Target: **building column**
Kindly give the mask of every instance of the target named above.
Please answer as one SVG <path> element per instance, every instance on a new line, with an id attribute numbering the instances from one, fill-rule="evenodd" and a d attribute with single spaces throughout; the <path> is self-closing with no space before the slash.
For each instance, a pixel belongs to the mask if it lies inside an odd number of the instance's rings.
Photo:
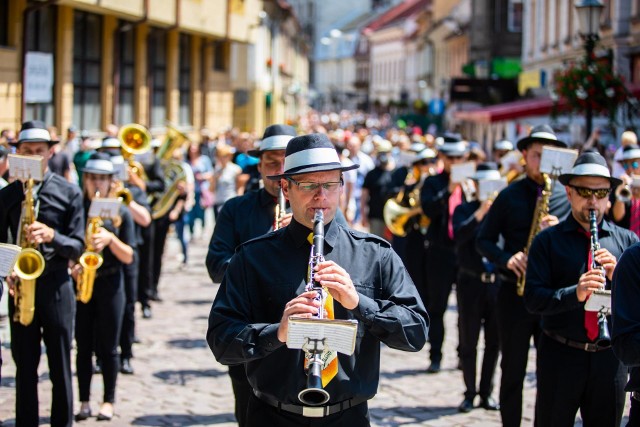
<path id="1" fill-rule="evenodd" d="M 57 13 L 57 27 L 55 61 L 54 82 L 53 93 L 55 116 L 55 122 L 59 127 L 60 131 L 62 132 L 69 127 L 73 120 L 73 100 L 74 94 L 73 77 L 74 25 L 74 9 L 68 6 L 59 6 Z"/>
<path id="2" fill-rule="evenodd" d="M 149 25 L 144 23 L 137 26 L 135 30 L 135 43 L 134 96 L 133 104 L 134 112 L 134 122 L 142 124 L 148 127 L 150 123 L 149 94 L 149 90 L 147 78 L 148 72 L 148 46 L 147 39 L 149 31 Z"/>
<path id="3" fill-rule="evenodd" d="M 102 101 L 101 118 L 101 126 L 104 130 L 108 124 L 114 123 L 113 110 L 114 112 L 114 89 L 113 78 L 114 56 L 114 45 L 115 39 L 118 35 L 116 31 L 118 23 L 116 16 L 103 15 L 102 57 L 101 78 L 101 97 Z"/>
<path id="4" fill-rule="evenodd" d="M 172 30 L 167 33 L 167 80 L 166 84 L 167 102 L 166 108 L 167 110 L 167 120 L 176 123 L 178 122 L 179 100 L 178 72 L 179 68 L 179 31 L 177 30 Z"/>
<path id="5" fill-rule="evenodd" d="M 202 112 L 203 108 L 203 94 L 205 82 L 203 74 L 203 63 L 204 59 L 200 54 L 204 40 L 202 38 L 193 36 L 191 40 L 191 51 L 190 55 L 191 67 L 191 81 L 192 95 L 191 100 L 192 124 L 194 132 L 199 141 L 200 134 L 200 130 L 203 126 L 203 116 Z"/>

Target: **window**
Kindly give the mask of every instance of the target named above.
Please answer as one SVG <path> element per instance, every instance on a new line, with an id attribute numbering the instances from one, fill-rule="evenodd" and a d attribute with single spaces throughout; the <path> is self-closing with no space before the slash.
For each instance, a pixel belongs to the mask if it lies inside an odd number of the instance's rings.
<path id="1" fill-rule="evenodd" d="M 55 54 L 56 14 L 56 8 L 52 7 L 45 7 L 32 12 L 28 15 L 27 26 L 27 34 L 25 42 L 26 46 L 28 52 L 41 52 Z M 25 116 L 24 120 L 41 120 L 48 124 L 54 124 L 54 104 L 52 95 L 51 102 L 41 103 L 27 103 L 25 107 Z M 55 69 L 55 55 L 54 57 L 54 71 Z"/>
<path id="2" fill-rule="evenodd" d="M 121 125 L 134 122 L 134 77 L 135 67 L 134 63 L 135 59 L 135 30 L 132 28 L 126 31 L 119 31 L 118 38 L 115 48 L 118 56 L 117 69 L 115 74 L 117 81 L 117 89 L 116 124 Z M 120 25 L 126 24 L 123 20 Z"/>
<path id="3" fill-rule="evenodd" d="M 192 96 L 191 91 L 191 36 L 181 33 L 179 41 L 179 116 L 178 120 L 180 125 L 191 125 L 191 100 Z"/>
<path id="4" fill-rule="evenodd" d="M 0 46 L 9 46 L 9 0 L 0 0 Z"/>
<path id="5" fill-rule="evenodd" d="M 148 61 L 149 73 L 149 87 L 151 99 L 150 102 L 151 107 L 150 120 L 150 126 L 164 126 L 164 122 L 166 118 L 166 70 L 167 60 L 166 56 L 167 52 L 167 36 L 165 31 L 158 29 L 152 29 L 149 34 L 148 43 L 148 51 L 149 57 Z"/>
<path id="6" fill-rule="evenodd" d="M 213 42 L 214 53 L 213 64 L 214 71 L 219 71 L 223 72 L 227 70 L 227 63 L 228 51 L 226 43 L 223 40 Z"/>
<path id="7" fill-rule="evenodd" d="M 523 16 L 523 0 L 509 0 L 508 7 L 508 32 L 522 32 Z"/>

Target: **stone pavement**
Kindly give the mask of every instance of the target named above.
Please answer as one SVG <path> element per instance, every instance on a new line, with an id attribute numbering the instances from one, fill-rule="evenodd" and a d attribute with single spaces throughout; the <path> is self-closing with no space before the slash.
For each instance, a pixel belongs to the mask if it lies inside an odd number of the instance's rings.
<path id="1" fill-rule="evenodd" d="M 134 347 L 134 376 L 119 375 L 115 405 L 116 415 L 109 425 L 94 418 L 76 424 L 86 426 L 195 426 L 214 425 L 223 427 L 234 426 L 233 399 L 226 367 L 216 362 L 204 338 L 210 306 L 218 287 L 210 282 L 203 263 L 210 234 L 207 229 L 191 245 L 188 269 L 181 269 L 178 257 L 180 250 L 176 239 L 170 237 L 165 257 L 160 292 L 164 301 L 153 305 L 153 319 L 138 319 L 137 333 L 143 342 Z M 457 320 L 454 294 L 452 294 L 449 311 L 446 316 L 447 334 L 444 352 L 443 372 L 435 375 L 425 374 L 429 356 L 426 348 L 417 353 L 406 353 L 383 347 L 379 393 L 370 403 L 372 424 L 379 427 L 406 426 L 500 426 L 499 413 L 477 409 L 467 414 L 458 414 L 456 407 L 462 400 L 464 390 L 461 371 L 456 370 Z M 8 346 L 7 318 L 0 325 L 0 335 L 3 343 L 2 354 L 4 362 L 0 392 L 0 420 L 4 420 L 4 426 L 14 426 L 15 382 L 15 369 Z M 524 395 L 524 426 L 531 426 L 535 399 L 535 354 L 532 350 Z M 40 367 L 40 416 L 42 425 L 48 425 L 51 388 L 44 351 Z M 102 398 L 102 377 L 96 374 L 92 382 L 92 408 L 96 413 Z M 74 392 L 77 400 L 77 383 L 74 377 Z M 497 386 L 494 395 L 497 399 Z"/>

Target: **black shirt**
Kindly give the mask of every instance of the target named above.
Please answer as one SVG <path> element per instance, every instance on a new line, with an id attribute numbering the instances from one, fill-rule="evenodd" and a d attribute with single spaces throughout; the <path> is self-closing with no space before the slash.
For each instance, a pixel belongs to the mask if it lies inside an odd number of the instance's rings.
<path id="1" fill-rule="evenodd" d="M 479 231 L 476 242 L 478 251 L 496 266 L 502 277 L 513 283 L 517 281 L 515 274 L 507 268 L 507 263 L 514 254 L 525 249 L 529 236 L 536 203 L 542 187 L 528 176 L 511 184 L 499 193 L 484 219 Z M 561 221 L 566 218 L 571 209 L 564 187 L 557 181 L 549 201 L 549 213 L 556 216 Z M 504 248 L 497 245 L 501 235 L 504 239 Z"/>
<path id="2" fill-rule="evenodd" d="M 141 206 L 151 213 L 151 208 L 148 202 L 148 198 L 147 193 L 140 188 L 132 184 L 126 183 L 125 186 L 131 193 L 132 199 L 134 201 Z M 139 225 L 134 221 L 134 226 L 135 234 L 136 238 L 134 246 L 141 246 L 144 242 L 142 234 L 142 228 L 146 228 Z"/>
<path id="3" fill-rule="evenodd" d="M 460 271 L 465 271 L 471 274 L 478 275 L 487 271 L 486 267 L 482 260 L 482 256 L 478 253 L 475 242 L 478 229 L 481 223 L 478 222 L 474 214 L 480 205 L 480 201 L 474 201 L 470 202 L 464 202 L 455 209 L 453 217 L 453 224 L 456 255 Z"/>
<path id="4" fill-rule="evenodd" d="M 310 230 L 293 220 L 289 226 L 242 244 L 231 261 L 210 313 L 207 340 L 217 360 L 225 365 L 245 363 L 248 379 L 254 389 L 284 403 L 299 404 L 298 392 L 305 388 L 307 379 L 303 368 L 303 353 L 298 350 L 291 350 L 278 340 L 277 331 L 286 303 L 304 291 L 310 250 L 307 238 Z M 373 235 L 349 229 L 333 221 L 325 229 L 325 258 L 334 261 L 348 272 L 360 296 L 359 306 L 348 311 L 334 301 L 335 319 L 358 319 L 356 350 L 352 356 L 338 354 L 339 368 L 337 376 L 324 388 L 331 396 L 330 404 L 357 397 L 370 398 L 375 395 L 379 380 L 380 341 L 393 348 L 408 351 L 420 351 L 427 339 L 428 316 L 415 287 L 400 259 L 387 242 Z"/>
<path id="5" fill-rule="evenodd" d="M 207 269 L 212 280 L 217 283 L 221 282 L 230 259 L 239 245 L 251 239 L 262 235 L 270 231 L 273 227 L 274 222 L 276 201 L 264 188 L 228 200 L 221 209 L 218 215 L 206 259 Z"/>
<path id="6" fill-rule="evenodd" d="M 368 218 L 383 220 L 383 211 L 385 203 L 388 198 L 389 190 L 392 185 L 393 172 L 380 167 L 377 167 L 366 174 L 364 181 L 363 188 L 368 190 L 369 196 L 368 204 L 369 208 Z"/>
<path id="7" fill-rule="evenodd" d="M 626 366 L 630 367 L 630 375 L 625 391 L 640 391 L 640 311 L 639 307 L 640 299 L 640 244 L 635 244 L 626 250 L 619 259 L 614 274 L 612 286 L 612 328 L 613 350 L 620 361 Z"/>
<path id="8" fill-rule="evenodd" d="M 70 184 L 62 177 L 47 171 L 42 185 L 36 198 L 37 211 L 36 220 L 56 230 L 52 242 L 39 245 L 38 249 L 45 258 L 45 270 L 39 280 L 43 280 L 49 272 L 68 269 L 68 260 L 76 260 L 81 254 L 84 248 L 85 223 L 81 192 L 78 186 Z M 24 192 L 22 182 L 15 181 L 0 191 L 0 242 L 9 242 L 9 235 L 13 236 L 11 243 L 20 244 L 16 241 L 21 212 L 21 205 L 24 198 Z"/>
<path id="9" fill-rule="evenodd" d="M 424 182 L 421 190 L 420 197 L 422 209 L 424 213 L 430 220 L 430 224 L 426 236 L 427 241 L 432 245 L 444 248 L 453 249 L 453 242 L 449 237 L 448 232 L 449 210 L 449 198 L 451 194 L 449 191 L 449 173 L 443 172 L 437 175 L 427 177 Z M 464 195 L 461 200 L 464 201 Z"/>
<path id="10" fill-rule="evenodd" d="M 568 339 L 580 342 L 589 342 L 584 325 L 584 302 L 578 302 L 576 290 L 580 276 L 588 270 L 588 259 L 590 247 L 590 239 L 581 226 L 571 214 L 566 220 L 539 233 L 533 241 L 529 253 L 524 298 L 525 306 L 529 312 L 542 315 L 542 328 Z M 603 220 L 600 224 L 598 234 L 601 248 L 608 249 L 610 253 L 618 259 L 626 248 L 639 240 L 634 233 Z"/>
<path id="11" fill-rule="evenodd" d="M 48 166 L 50 171 L 54 173 L 64 177 L 65 173 L 70 172 L 70 162 L 68 157 L 66 153 L 60 151 L 53 154 L 48 161 Z"/>

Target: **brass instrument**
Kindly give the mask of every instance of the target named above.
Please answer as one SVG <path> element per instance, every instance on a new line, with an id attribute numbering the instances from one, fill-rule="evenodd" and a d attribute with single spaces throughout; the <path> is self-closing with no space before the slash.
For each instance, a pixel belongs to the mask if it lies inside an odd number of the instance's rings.
<path id="1" fill-rule="evenodd" d="M 117 182 L 113 190 L 113 194 L 115 198 L 119 199 L 120 202 L 128 207 L 132 200 L 133 202 L 133 197 L 130 190 L 126 187 L 122 181 L 117 181 Z"/>
<path id="2" fill-rule="evenodd" d="M 178 183 L 186 181 L 186 173 L 180 161 L 173 159 L 172 155 L 174 151 L 190 143 L 189 138 L 184 134 L 171 125 L 167 125 L 167 133 L 164 142 L 158 150 L 157 157 L 161 162 L 165 184 L 165 192 L 154 195 L 155 200 L 151 207 L 152 209 L 152 218 L 157 219 L 166 215 L 173 205 L 179 194 L 177 190 Z"/>
<path id="3" fill-rule="evenodd" d="M 615 194 L 617 200 L 623 203 L 625 203 L 629 202 L 632 198 L 632 194 L 631 187 L 627 184 L 628 185 L 620 186 L 616 189 Z"/>
<path id="4" fill-rule="evenodd" d="M 315 291 L 318 293 L 316 300 L 320 302 L 318 313 L 313 317 L 320 318 L 325 318 L 324 308 L 324 304 L 326 297 L 325 292 L 320 283 L 316 281 L 314 276 L 315 268 L 317 264 L 324 261 L 324 219 L 322 210 L 316 209 L 314 218 L 313 241 L 309 261 L 309 279 L 306 285 L 305 291 Z M 317 349 L 319 343 L 315 342 L 316 345 L 309 349 L 312 357 L 309 362 L 307 374 L 307 387 L 298 393 L 298 397 L 300 401 L 306 405 L 313 406 L 322 405 L 331 399 L 329 393 L 323 389 L 321 374 L 323 366 L 322 352 Z"/>
<path id="5" fill-rule="evenodd" d="M 527 244 L 523 251 L 525 255 L 527 255 L 533 240 L 540 230 L 542 218 L 549 214 L 549 200 L 552 192 L 551 181 L 549 175 L 543 173 L 544 186 L 542 192 L 537 201 L 535 206 L 534 213 Z M 517 293 L 520 297 L 524 295 L 524 292 L 526 277 L 525 273 L 518 278 L 517 285 Z"/>
<path id="6" fill-rule="evenodd" d="M 286 213 L 286 200 L 281 187 L 278 194 L 278 202 L 275 208 L 275 219 L 274 230 L 278 230 L 278 229 L 282 228 L 282 222 L 283 218 Z"/>
<path id="7" fill-rule="evenodd" d="M 121 149 L 123 157 L 127 161 L 132 172 L 144 180 L 148 180 L 143 166 L 138 162 L 134 160 L 134 155 L 145 153 L 150 149 L 151 139 L 151 135 L 146 128 L 138 124 L 133 123 L 123 126 L 118 133 L 118 138 L 121 143 Z"/>
<path id="8" fill-rule="evenodd" d="M 429 219 L 422 214 L 422 209 L 420 203 L 420 193 L 423 181 L 420 176 L 419 167 L 415 167 L 409 171 L 402 189 L 395 198 L 388 199 L 383 208 L 383 217 L 386 225 L 394 236 L 405 237 L 408 232 L 407 225 L 410 219 L 417 215 L 421 215 L 420 222 L 421 229 L 426 229 L 429 224 Z M 405 190 L 406 186 L 416 179 L 421 181 L 405 198 Z"/>
<path id="9" fill-rule="evenodd" d="M 82 267 L 82 272 L 77 279 L 77 300 L 86 304 L 91 300 L 97 271 L 103 263 L 103 259 L 102 255 L 96 252 L 92 242 L 92 237 L 103 224 L 101 217 L 93 217 L 88 220 L 85 239 L 86 250 L 80 257 L 79 262 Z"/>
<path id="10" fill-rule="evenodd" d="M 16 274 L 20 280 L 16 287 L 14 295 L 15 310 L 13 320 L 25 326 L 32 324 L 35 311 L 35 303 L 36 281 L 43 273 L 45 266 L 45 260 L 41 253 L 36 249 L 36 245 L 31 243 L 27 239 L 27 233 L 26 228 L 35 221 L 35 212 L 33 192 L 34 183 L 34 179 L 28 179 L 25 184 L 25 197 L 22 203 L 22 213 L 19 225 L 19 242 L 22 249 L 17 258 L 14 268 Z"/>
<path id="11" fill-rule="evenodd" d="M 592 209 L 589 210 L 590 228 L 591 243 L 590 244 L 590 257 L 592 261 L 588 269 L 598 269 L 603 270 L 602 266 L 597 263 L 595 259 L 595 252 L 600 249 L 596 211 Z M 607 313 L 608 315 L 608 308 L 604 308 L 598 311 L 598 325 L 599 331 L 598 336 L 595 341 L 596 345 L 605 347 L 611 345 L 611 339 L 608 326 Z M 606 296 L 610 300 L 612 291 L 603 289 L 594 291 L 593 293 Z"/>

